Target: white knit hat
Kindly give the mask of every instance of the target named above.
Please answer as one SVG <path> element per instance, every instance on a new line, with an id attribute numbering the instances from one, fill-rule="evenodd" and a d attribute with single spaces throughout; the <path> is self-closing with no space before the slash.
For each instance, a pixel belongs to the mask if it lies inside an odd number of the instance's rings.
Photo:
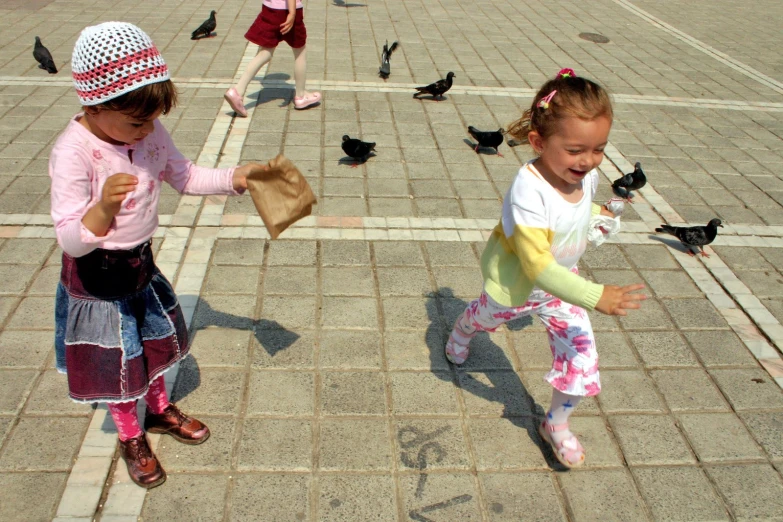
<path id="1" fill-rule="evenodd" d="M 149 36 L 137 26 L 122 22 L 108 22 L 85 28 L 81 33 L 75 45 L 72 57 L 72 73 L 76 91 L 82 105 L 89 106 L 100 104 L 149 84 L 168 80 L 170 76 L 165 62 Z"/>

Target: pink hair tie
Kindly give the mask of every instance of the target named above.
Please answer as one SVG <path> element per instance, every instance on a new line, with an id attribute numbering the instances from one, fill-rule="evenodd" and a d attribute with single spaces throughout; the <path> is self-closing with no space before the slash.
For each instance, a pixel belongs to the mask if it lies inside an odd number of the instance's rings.
<path id="1" fill-rule="evenodd" d="M 537 105 L 540 108 L 545 110 L 548 109 L 551 102 L 553 98 L 557 92 L 557 90 L 554 90 L 551 92 L 545 97 L 540 100 Z"/>
<path id="2" fill-rule="evenodd" d="M 576 77 L 576 75 L 573 69 L 569 68 L 564 68 L 559 71 L 559 72 L 557 76 L 560 77 L 564 78 L 571 77 Z"/>

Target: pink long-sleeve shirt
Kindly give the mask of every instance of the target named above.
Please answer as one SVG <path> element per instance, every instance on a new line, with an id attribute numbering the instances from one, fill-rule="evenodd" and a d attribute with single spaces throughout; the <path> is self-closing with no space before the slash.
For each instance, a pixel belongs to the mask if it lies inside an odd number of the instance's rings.
<path id="1" fill-rule="evenodd" d="M 273 9 L 286 10 L 288 9 L 287 2 L 286 0 L 263 0 L 262 4 L 268 7 Z M 296 9 L 300 9 L 303 7 L 302 0 L 296 0 Z"/>
<path id="2" fill-rule="evenodd" d="M 158 205 L 162 182 L 167 182 L 180 193 L 195 195 L 224 194 L 236 195 L 232 182 L 234 169 L 215 169 L 196 166 L 178 151 L 165 127 L 156 119 L 153 132 L 137 143 L 130 145 L 115 145 L 102 141 L 79 123 L 80 114 L 74 117 L 59 137 L 50 154 L 49 173 L 52 181 L 51 192 L 51 214 L 55 225 L 57 240 L 63 251 L 74 257 L 82 257 L 97 248 L 111 250 L 130 249 L 150 239 L 158 226 Z M 118 213 L 104 236 L 96 236 L 83 225 L 82 218 L 100 200 L 103 186 L 107 178 L 115 173 L 125 173 L 138 176 L 138 187 L 126 196 Z"/>

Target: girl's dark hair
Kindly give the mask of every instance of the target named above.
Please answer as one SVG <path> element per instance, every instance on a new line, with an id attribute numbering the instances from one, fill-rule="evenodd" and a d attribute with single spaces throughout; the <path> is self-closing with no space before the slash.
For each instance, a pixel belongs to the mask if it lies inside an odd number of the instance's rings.
<path id="1" fill-rule="evenodd" d="M 177 91 L 170 79 L 165 81 L 148 84 L 116 98 L 95 106 L 97 108 L 121 112 L 137 119 L 146 120 L 159 111 L 167 115 L 177 103 Z"/>
<path id="2" fill-rule="evenodd" d="M 562 70 L 557 77 L 546 82 L 537 93 L 530 108 L 524 112 L 522 117 L 509 125 L 507 131 L 517 142 L 528 143 L 528 134 L 533 131 L 537 132 L 542 138 L 546 139 L 557 132 L 557 126 L 560 120 L 567 117 L 575 117 L 586 120 L 591 120 L 603 116 L 613 119 L 613 111 L 610 99 L 606 90 L 593 81 L 570 74 L 564 74 Z M 553 90 L 557 91 L 545 108 L 540 105 L 541 100 L 547 97 Z"/>

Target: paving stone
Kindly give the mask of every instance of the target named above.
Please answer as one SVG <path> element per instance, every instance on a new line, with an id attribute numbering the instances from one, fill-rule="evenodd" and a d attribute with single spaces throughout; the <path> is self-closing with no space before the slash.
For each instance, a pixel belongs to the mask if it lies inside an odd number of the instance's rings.
<path id="1" fill-rule="evenodd" d="M 424 260 L 419 243 L 395 241 L 391 242 L 376 242 L 372 243 L 375 256 L 375 263 L 379 266 L 387 266 L 391 265 L 398 266 L 425 265 Z"/>
<path id="2" fill-rule="evenodd" d="M 757 368 L 758 364 L 753 355 L 733 332 L 722 330 L 709 330 L 711 331 L 683 332 L 683 334 L 706 367 L 727 366 L 747 366 Z"/>
<path id="3" fill-rule="evenodd" d="M 54 296 L 56 293 L 57 286 L 60 280 L 61 267 L 58 265 L 44 266 L 36 277 L 32 284 L 28 289 L 28 293 L 32 295 L 47 295 Z M 21 281 L 24 281 L 23 276 Z"/>
<path id="4" fill-rule="evenodd" d="M 674 326 L 665 310 L 657 299 L 649 298 L 642 303 L 640 310 L 631 310 L 628 315 L 619 317 L 620 324 L 627 330 L 650 330 L 654 329 L 661 330 L 673 330 Z M 590 317 L 592 322 L 592 314 Z"/>
<path id="5" fill-rule="evenodd" d="M 655 520 L 678 520 L 707 521 L 730 520 L 728 515 L 720 500 L 714 492 L 710 483 L 702 471 L 695 467 L 656 467 L 652 468 L 631 468 L 644 498 L 651 510 Z"/>
<path id="6" fill-rule="evenodd" d="M 361 241 L 334 241 L 324 240 L 322 243 L 321 259 L 323 266 L 343 266 L 370 265 L 370 259 L 369 244 Z"/>
<path id="7" fill-rule="evenodd" d="M 693 284 L 688 274 L 680 271 L 642 270 L 641 274 L 647 282 L 649 286 L 658 297 L 692 297 L 696 296 L 700 297 L 704 294 Z"/>
<path id="8" fill-rule="evenodd" d="M 320 453 L 319 464 L 321 470 L 332 471 L 350 471 L 389 470 L 391 465 L 391 451 L 388 421 L 384 419 L 326 419 L 321 422 L 320 431 Z"/>
<path id="9" fill-rule="evenodd" d="M 251 341 L 253 348 L 253 359 L 252 364 L 254 368 L 281 368 L 310 369 L 314 368 L 315 334 L 314 332 L 297 328 L 295 332 L 284 329 L 270 330 L 257 330 Z"/>
<path id="10" fill-rule="evenodd" d="M 620 467 L 624 465 L 621 454 L 614 436 L 603 418 L 596 416 L 588 416 L 590 417 L 572 415 L 569 420 L 570 428 L 585 449 L 586 458 L 584 464 L 584 468 L 597 468 Z M 554 455 L 548 457 L 551 465 L 556 462 Z M 545 452 L 550 453 L 552 449 L 546 448 Z M 580 410 L 585 400 L 579 406 Z"/>
<path id="11" fill-rule="evenodd" d="M 679 265 L 664 245 L 624 245 L 622 247 L 626 254 L 637 267 L 641 269 L 678 269 Z"/>
<path id="12" fill-rule="evenodd" d="M 323 325 L 335 328 L 364 328 L 377 329 L 376 300 L 372 298 L 352 297 L 323 297 Z"/>
<path id="13" fill-rule="evenodd" d="M 216 295 L 199 296 L 198 304 L 192 322 L 192 327 L 198 329 L 210 326 L 215 326 L 223 328 L 232 328 L 240 330 L 252 330 L 254 326 L 253 320 L 256 303 L 256 296 L 246 296 L 238 295 L 232 296 Z"/>
<path id="14" fill-rule="evenodd" d="M 248 265 L 255 266 L 259 265 L 263 262 L 264 250 L 266 244 L 266 240 L 246 239 L 219 239 L 215 242 L 214 251 L 214 256 L 212 262 L 217 265 L 227 264 L 230 265 Z"/>
<path id="15" fill-rule="evenodd" d="M 247 361 L 250 337 L 250 331 L 219 328 L 207 328 L 196 331 L 192 337 L 190 352 L 198 361 L 200 367 L 244 367 Z"/>
<path id="16" fill-rule="evenodd" d="M 580 260 L 587 266 L 591 268 L 606 269 L 626 269 L 631 267 L 623 254 L 621 248 L 617 245 L 605 244 L 598 248 L 589 247 Z"/>
<path id="17" fill-rule="evenodd" d="M 35 272 L 32 270 L 30 265 L 0 265 L 0 293 L 15 295 L 21 294 L 26 290 Z M 52 289 L 56 288 L 56 280 L 55 285 Z"/>
<path id="18" fill-rule="evenodd" d="M 513 372 L 507 371 L 488 371 L 483 373 L 473 372 L 459 372 L 458 378 L 467 410 L 469 415 L 501 415 L 505 416 L 528 415 L 533 414 L 533 404 L 519 376 Z"/>
<path id="19" fill-rule="evenodd" d="M 325 522 L 346 522 L 356 520 L 394 520 L 397 513 L 395 489 L 391 475 L 330 475 L 319 476 L 318 487 L 318 520 Z"/>
<path id="20" fill-rule="evenodd" d="M 574 513 L 574 521 L 623 520 L 644 520 L 646 517 L 642 503 L 636 491 L 628 472 L 622 469 L 617 470 L 586 470 L 564 474 L 559 477 L 567 501 Z M 584 485 L 589 484 L 592 486 L 588 488 Z"/>
<path id="21" fill-rule="evenodd" d="M 629 337 L 647 367 L 690 366 L 699 366 L 698 361 L 688 345 L 677 332 L 629 332 Z"/>
<path id="22" fill-rule="evenodd" d="M 235 418 L 225 418 L 205 416 L 201 416 L 197 418 L 209 427 L 210 437 L 207 442 L 199 445 L 183 445 L 171 437 L 162 436 L 155 452 L 163 467 L 168 473 L 184 471 L 196 471 L 194 472 L 229 470 L 233 443 L 235 434 L 236 422 Z"/>
<path id="23" fill-rule="evenodd" d="M 35 388 L 31 393 L 25 408 L 25 414 L 48 415 L 61 415 L 65 414 L 78 415 L 89 415 L 93 410 L 93 405 L 73 402 L 69 397 L 67 377 L 54 370 L 48 370 L 43 373 Z"/>
<path id="24" fill-rule="evenodd" d="M 383 310 L 383 316 L 386 329 L 424 329 L 430 327 L 433 322 L 436 322 L 438 328 L 440 328 L 440 322 L 439 317 L 431 317 L 428 313 L 427 305 L 422 306 L 422 298 L 404 297 L 386 297 L 381 299 Z M 325 324 L 332 324 L 327 322 L 325 315 Z M 361 312 L 367 315 L 367 311 Z"/>
<path id="25" fill-rule="evenodd" d="M 434 370 L 449 371 L 449 365 L 444 353 L 445 340 L 437 329 L 430 328 L 425 331 L 390 331 L 385 334 L 385 345 L 384 350 L 387 367 L 391 370 Z"/>
<path id="26" fill-rule="evenodd" d="M 783 408 L 783 391 L 763 369 L 717 369 L 709 371 L 724 394 L 725 394 L 735 410 L 740 410 L 762 408 Z"/>
<path id="27" fill-rule="evenodd" d="M 354 267 L 324 268 L 322 273 L 323 295 L 333 295 L 373 296 L 375 293 L 375 282 L 372 271 L 369 266 L 363 266 L 359 267 Z"/>
<path id="28" fill-rule="evenodd" d="M 186 473 L 168 474 L 165 487 L 152 489 L 148 492 L 141 516 L 147 519 L 159 518 L 173 520 L 183 517 L 190 519 L 204 519 L 215 520 L 222 517 L 229 478 L 224 475 L 199 475 Z"/>
<path id="29" fill-rule="evenodd" d="M 0 418 L 0 444 L 2 444 L 15 419 L 15 416 L 5 416 Z"/>
<path id="30" fill-rule="evenodd" d="M 6 326 L 7 329 L 54 329 L 54 321 L 48 321 L 42 324 L 41 317 L 49 318 L 54 317 L 54 300 L 50 297 L 27 297 L 22 299 Z"/>
<path id="31" fill-rule="evenodd" d="M 311 241 L 276 240 L 269 243 L 268 262 L 269 266 L 280 265 L 314 266 L 316 262 L 316 241 Z"/>
<path id="32" fill-rule="evenodd" d="M 778 411 L 776 412 L 752 413 L 747 412 L 738 414 L 744 422 L 753 436 L 762 446 L 772 460 L 783 460 L 783 439 L 780 435 L 783 431 L 783 412 Z"/>
<path id="33" fill-rule="evenodd" d="M 620 415 L 609 417 L 613 431 L 619 442 L 626 460 L 630 466 L 645 464 L 650 465 L 681 464 L 696 463 L 686 443 L 675 424 L 674 420 L 667 416 L 633 415 Z"/>
<path id="34" fill-rule="evenodd" d="M 547 469 L 547 462 L 542 453 L 543 446 L 537 433 L 537 420 L 532 417 L 517 417 L 519 418 L 479 419 L 474 418 L 469 421 L 470 432 L 473 443 L 477 461 L 477 468 L 481 471 L 511 469 Z"/>
<path id="35" fill-rule="evenodd" d="M 250 392 L 248 398 L 247 413 L 254 415 L 274 415 L 295 416 L 312 415 L 314 410 L 314 374 L 306 372 L 253 371 L 250 376 Z"/>
<path id="36" fill-rule="evenodd" d="M 538 522 L 566 522 L 566 515 L 556 492 L 552 476 L 546 473 L 526 472 L 511 473 L 479 473 L 479 479 L 482 484 L 487 505 L 489 509 L 489 520 L 499 522 L 516 522 L 520 520 L 526 520 Z"/>
<path id="37" fill-rule="evenodd" d="M 639 363 L 624 334 L 620 332 L 595 332 L 595 340 L 600 356 L 600 364 L 601 368 L 617 368 L 639 367 Z M 651 332 L 646 332 L 642 335 L 649 336 L 657 335 Z M 633 339 L 633 333 L 629 334 Z"/>
<path id="38" fill-rule="evenodd" d="M 468 469 L 470 465 L 470 458 L 466 448 L 461 421 L 454 419 L 398 419 L 395 424 L 395 431 L 394 436 L 396 440 L 398 468 L 407 470 L 460 469 Z"/>
<path id="39" fill-rule="evenodd" d="M 380 415 L 387 413 L 383 374 L 375 372 L 322 372 L 321 407 L 323 415 Z"/>
<path id="40" fill-rule="evenodd" d="M 722 395 L 712 382 L 707 374 L 702 369 L 672 369 L 668 370 L 657 370 L 650 372 L 650 374 L 669 407 L 673 411 L 727 411 L 729 407 Z"/>
<path id="41" fill-rule="evenodd" d="M 39 473 L 0 473 L 0 488 L 3 492 L 3 500 L 0 504 L 0 519 L 9 522 L 51 521 L 55 513 L 68 477 L 68 473 L 37 472 Z"/>
<path id="42" fill-rule="evenodd" d="M 299 297 L 285 297 L 265 296 L 263 300 L 263 308 L 261 314 L 262 319 L 259 323 L 259 328 L 264 329 L 266 328 L 277 329 L 281 328 L 289 330 L 295 330 L 299 328 L 313 328 L 315 324 L 316 300 L 315 296 Z"/>
<path id="43" fill-rule="evenodd" d="M 309 471 L 312 467 L 312 421 L 304 419 L 245 419 L 238 451 L 238 469 L 244 471 Z"/>
<path id="44" fill-rule="evenodd" d="M 0 413 L 7 414 L 15 414 L 20 411 L 25 401 L 32 390 L 34 382 L 38 375 L 38 372 L 30 370 L 0 370 Z"/>
<path id="45" fill-rule="evenodd" d="M 763 253 L 757 250 L 744 247 L 713 246 L 713 248 L 719 256 L 729 267 L 735 270 L 773 270 L 774 267 L 762 257 Z"/>
<path id="46" fill-rule="evenodd" d="M 376 272 L 378 279 L 380 295 L 385 296 L 418 296 L 425 295 L 432 291 L 432 288 L 427 271 L 423 268 L 387 268 L 379 267 Z"/>
<path id="47" fill-rule="evenodd" d="M 306 475 L 272 474 L 259 475 L 251 474 L 243 474 L 234 478 L 235 483 L 232 492 L 230 521 L 245 521 L 258 517 L 261 513 L 271 520 L 285 522 L 300 522 L 309 518 L 309 491 L 311 483 L 311 477 Z"/>
<path id="48" fill-rule="evenodd" d="M 603 410 L 608 413 L 633 412 L 664 412 L 664 407 L 657 394 L 652 380 L 642 372 L 626 370 L 606 370 L 601 372 L 601 393 L 597 396 Z"/>
<path id="49" fill-rule="evenodd" d="M 723 495 L 737 520 L 757 520 L 762 519 L 773 520 L 780 517 L 780 513 L 783 512 L 783 485 L 779 476 L 769 464 L 745 464 L 740 465 L 713 467 L 707 468 L 708 473 L 716 484 L 719 492 Z"/>
<path id="50" fill-rule="evenodd" d="M 543 369 L 547 370 L 551 369 L 553 360 L 546 331 L 542 329 L 537 330 L 533 330 L 526 326 L 523 330 L 511 331 L 511 335 L 521 369 Z"/>
<path id="51" fill-rule="evenodd" d="M 667 299 L 662 300 L 662 301 L 674 320 L 680 328 L 721 328 L 727 326 L 726 320 L 722 317 L 710 302 L 705 298 L 703 299 L 679 299 L 675 300 Z"/>
<path id="52" fill-rule="evenodd" d="M 770 297 L 778 298 L 783 297 L 783 277 L 775 271 L 748 271 L 736 270 L 736 275 L 751 291 L 758 298 Z"/>
<path id="53" fill-rule="evenodd" d="M 378 332 L 359 332 L 343 330 L 323 331 L 320 346 L 319 364 L 321 368 L 330 369 L 380 369 L 381 364 L 380 343 L 380 336 Z"/>
<path id="54" fill-rule="evenodd" d="M 480 333 L 470 341 L 470 358 L 457 368 L 464 371 L 505 370 L 513 370 L 513 356 L 508 346 L 507 337 L 504 331 L 500 331 L 492 333 Z"/>
<path id="55" fill-rule="evenodd" d="M 17 265 L 18 264 L 27 264 L 42 265 L 45 260 L 48 256 L 55 242 L 53 239 L 31 239 L 11 238 L 4 242 L 0 251 L 0 263 Z"/>
<path id="56" fill-rule="evenodd" d="M 737 416 L 731 413 L 716 413 L 712 414 L 679 414 L 680 425 L 701 462 L 716 462 L 736 460 L 749 460 L 762 458 L 763 454 Z"/>
<path id="57" fill-rule="evenodd" d="M 456 394 L 457 389 L 453 382 L 451 373 L 445 372 L 389 372 L 392 394 L 392 412 L 396 415 L 419 414 L 429 414 L 434 415 L 441 414 L 456 415 L 459 411 Z"/>
<path id="58" fill-rule="evenodd" d="M 220 266 L 212 266 L 207 274 L 204 289 L 205 293 L 250 294 L 256 293 L 260 275 L 260 271 L 258 267 Z"/>
<path id="59" fill-rule="evenodd" d="M 89 422 L 89 418 L 47 417 L 22 417 L 9 437 L 3 453 L 0 457 L 0 469 L 5 470 L 34 471 L 68 471 L 72 465 Z"/>
<path id="60" fill-rule="evenodd" d="M 420 475 L 404 475 L 399 478 L 403 501 L 404 511 L 412 520 L 437 516 L 439 520 L 482 521 L 477 489 L 475 487 L 472 475 L 466 473 L 462 474 L 451 473 L 447 475 L 439 474 L 423 475 L 427 478 L 423 482 Z"/>
<path id="61" fill-rule="evenodd" d="M 477 296 L 481 292 L 483 285 L 483 279 L 480 271 L 475 268 L 445 267 L 434 267 L 432 273 L 436 282 L 436 286 L 439 295 L 446 297 L 460 297 L 468 299 L 472 299 Z"/>
<path id="62" fill-rule="evenodd" d="M 195 358 L 191 357 L 186 359 L 180 364 L 178 376 L 171 395 L 171 400 L 189 414 L 217 414 L 236 413 L 239 407 L 245 375 L 237 371 L 213 368 L 199 368 Z"/>
<path id="63" fill-rule="evenodd" d="M 474 251 L 470 244 L 464 243 L 447 243 L 429 242 L 424 245 L 429 256 L 429 260 L 432 266 L 460 266 L 478 268 L 479 266 L 478 260 Z"/>
<path id="64" fill-rule="evenodd" d="M 264 275 L 264 294 L 292 295 L 311 294 L 316 294 L 316 269 L 309 267 L 300 267 L 270 266 Z"/>

